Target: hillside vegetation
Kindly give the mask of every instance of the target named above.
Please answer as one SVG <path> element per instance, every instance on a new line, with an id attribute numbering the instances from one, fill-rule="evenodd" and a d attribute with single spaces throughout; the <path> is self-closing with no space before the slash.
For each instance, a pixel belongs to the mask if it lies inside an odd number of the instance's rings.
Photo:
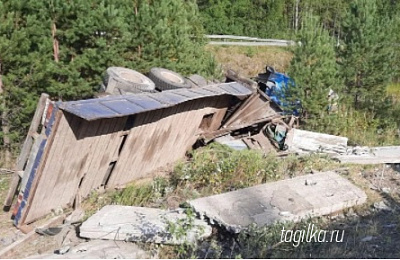
<path id="1" fill-rule="evenodd" d="M 400 21 L 400 4 L 390 0 L 341 0 L 337 1 L 289 0 L 262 1 L 246 0 L 231 1 L 227 0 L 171 0 L 149 1 L 145 0 L 87 1 L 26 1 L 22 4 L 18 1 L 0 1 L 0 101 L 1 119 L 0 143 L 4 165 L 10 167 L 12 160 L 11 156 L 17 154 L 28 128 L 40 93 L 47 92 L 53 99 L 72 100 L 92 97 L 96 91 L 106 68 L 112 66 L 124 66 L 146 73 L 152 67 L 163 67 L 174 70 L 185 75 L 200 74 L 210 78 L 221 76 L 221 69 L 234 69 L 246 76 L 253 76 L 263 71 L 267 64 L 287 73 L 296 81 L 296 88 L 287 94 L 294 99 L 301 99 L 303 105 L 302 124 L 305 128 L 343 135 L 354 135 L 354 143 L 388 144 L 392 142 L 395 131 L 399 124 L 399 105 L 392 93 L 398 93 Z M 229 34 L 270 38 L 282 38 L 291 39 L 301 43 L 290 49 L 253 47 L 249 48 L 208 46 L 203 34 Z M 326 96 L 330 88 L 340 95 L 340 112 L 332 116 L 327 110 L 328 102 Z M 354 134 L 361 130 L 369 132 L 360 137 Z"/>

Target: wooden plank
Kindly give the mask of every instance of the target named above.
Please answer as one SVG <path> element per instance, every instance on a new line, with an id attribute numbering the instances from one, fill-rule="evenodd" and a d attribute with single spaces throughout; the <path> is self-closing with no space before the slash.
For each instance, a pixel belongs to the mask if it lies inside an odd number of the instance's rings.
<path id="1" fill-rule="evenodd" d="M 177 127 L 178 126 L 179 130 L 174 129 L 172 128 L 170 134 L 168 138 L 163 146 L 165 148 L 163 152 L 163 157 L 165 161 L 165 164 L 168 164 L 175 160 L 177 153 L 176 149 L 174 153 L 168 151 L 173 151 L 175 146 L 176 147 L 180 147 L 180 141 L 179 137 L 182 136 L 182 131 L 183 127 L 181 126 L 187 126 L 187 121 L 191 118 L 193 113 L 192 113 L 191 109 L 194 102 L 187 102 L 181 105 L 180 106 L 180 113 L 176 114 L 174 119 L 173 119 L 170 126 L 173 127 L 175 123 Z M 194 134 L 189 131 L 185 131 L 185 134 Z"/>
<path id="2" fill-rule="evenodd" d="M 50 168 L 46 181 L 47 185 L 52 188 L 51 189 L 43 187 L 44 200 L 42 203 L 42 208 L 47 209 L 48 213 L 52 209 L 57 207 L 63 205 L 62 197 L 68 177 L 68 172 L 71 171 L 71 163 L 74 159 L 76 155 L 74 151 L 76 147 L 77 137 L 75 134 L 74 129 L 79 129 L 79 125 L 82 120 L 68 113 L 64 113 L 63 116 L 66 121 L 65 128 L 63 132 L 62 138 L 64 139 L 62 147 L 56 150 L 51 150 L 55 155 L 56 161 L 53 161 L 54 164 L 58 164 L 59 166 L 58 171 Z"/>
<path id="3" fill-rule="evenodd" d="M 6 247 L 1 250 L 0 251 L 0 259 L 8 259 L 15 258 L 15 254 L 19 251 L 23 251 L 26 246 L 32 241 L 36 240 L 39 236 L 35 231 L 34 229 L 27 234 L 25 236 Z M 51 219 L 43 225 L 38 228 L 47 228 L 53 225 L 57 224 L 61 224 L 63 220 L 65 217 L 64 215 L 60 215 L 55 217 Z"/>
<path id="4" fill-rule="evenodd" d="M 121 172 L 121 164 L 123 165 L 124 164 L 124 160 L 125 150 L 130 150 L 131 143 L 135 140 L 130 140 L 135 137 L 132 134 L 133 129 L 132 128 L 126 138 L 124 146 L 120 152 L 116 149 L 113 154 L 115 155 L 113 156 L 116 161 L 112 174 L 110 175 L 108 183 L 106 188 L 113 188 L 119 185 L 118 182 Z M 145 117 L 150 114 L 148 113 L 143 113 L 135 116 L 134 126 L 135 124 L 138 127 L 144 123 Z"/>
<path id="5" fill-rule="evenodd" d="M 123 151 L 125 160 L 120 160 L 123 164 L 123 168 L 121 169 L 124 174 L 120 180 L 120 184 L 126 183 L 132 180 L 140 178 L 142 175 L 142 171 L 145 166 L 149 161 L 146 157 L 146 153 L 149 149 L 149 145 L 154 142 L 153 137 L 156 132 L 161 130 L 161 126 L 159 125 L 159 121 L 165 116 L 168 111 L 168 108 L 160 110 L 151 112 L 147 118 L 149 123 L 144 125 L 138 129 L 140 131 L 132 131 L 129 137 L 131 137 L 131 140 L 136 140 L 131 146 L 130 152 L 127 150 Z M 134 170 L 132 172 L 132 166 L 134 166 Z M 122 153 L 120 158 L 122 159 Z"/>
<path id="6" fill-rule="evenodd" d="M 127 116 L 122 118 L 116 118 L 116 120 L 113 124 L 113 132 L 107 135 L 108 139 L 105 143 L 106 145 L 102 151 L 102 155 L 100 160 L 96 164 L 97 169 L 97 173 L 93 179 L 93 181 L 91 185 L 91 189 L 99 188 L 102 185 L 105 174 L 106 174 L 110 164 L 112 161 L 116 150 L 118 150 L 121 144 L 122 138 L 119 133 L 120 131 L 124 130 L 124 127 L 127 121 Z M 93 167 L 93 171 L 94 169 L 96 167 Z"/>
<path id="7" fill-rule="evenodd" d="M 38 152 L 41 144 L 44 139 L 44 136 L 40 134 L 39 138 L 36 139 L 32 147 L 31 151 L 27 164 L 25 168 L 24 174 L 22 179 L 20 187 L 20 191 L 24 191 L 26 185 L 29 177 L 29 175 L 31 172 Z"/>
<path id="8" fill-rule="evenodd" d="M 174 133 L 173 127 L 174 121 L 177 125 L 176 119 L 177 115 L 176 113 L 180 110 L 181 105 L 177 105 L 164 110 L 163 118 L 154 124 L 155 131 L 152 136 L 148 135 L 148 144 L 144 151 L 143 160 L 140 168 L 139 166 L 140 177 L 144 177 L 148 172 L 156 168 L 160 165 L 165 165 L 165 158 L 167 154 L 172 154 L 176 153 L 176 149 L 169 149 L 168 141 Z M 181 128 L 184 128 L 184 125 L 181 125 Z M 177 143 L 175 147 L 179 147 Z"/>
<path id="9" fill-rule="evenodd" d="M 24 170 L 25 164 L 29 156 L 33 142 L 32 138 L 29 133 L 37 133 L 38 128 L 40 124 L 41 118 L 43 114 L 45 109 L 46 101 L 49 97 L 49 95 L 43 93 L 40 98 L 28 131 L 28 134 L 25 140 L 19 156 L 17 160 L 15 171 L 19 171 Z M 9 191 L 8 192 L 4 204 L 4 209 L 8 211 L 8 210 L 12 204 L 13 199 L 16 193 L 20 179 L 19 173 L 15 173 L 10 183 Z"/>
<path id="10" fill-rule="evenodd" d="M 145 134 L 148 129 L 151 125 L 154 120 L 157 120 L 160 115 L 161 111 L 159 109 L 156 113 L 156 111 L 144 113 L 138 115 L 130 132 L 126 139 L 125 144 L 119 155 L 118 160 L 114 169 L 113 175 L 110 179 L 111 186 L 118 186 L 125 183 L 130 180 L 133 180 L 138 166 L 134 164 L 134 158 L 138 156 L 138 152 L 136 147 L 140 146 L 143 141 L 141 138 L 141 134 Z M 131 165 L 133 169 L 127 170 L 127 165 Z"/>
<path id="11" fill-rule="evenodd" d="M 101 120 L 89 121 L 85 120 L 83 124 L 79 142 L 80 153 L 80 157 L 81 157 L 77 163 L 77 169 L 76 173 L 77 183 L 75 183 L 74 192 L 72 192 L 73 196 L 71 196 L 70 204 L 72 205 L 76 197 L 82 197 L 80 188 L 81 188 L 83 181 L 90 166 L 91 160 L 92 155 L 93 157 L 93 148 L 97 143 L 96 133 L 97 133 L 100 126 Z"/>
<path id="12" fill-rule="evenodd" d="M 53 140 L 51 144 L 49 143 L 46 148 L 47 152 L 46 159 L 41 162 L 41 165 L 37 171 L 35 179 L 35 188 L 30 190 L 30 200 L 28 203 L 25 217 L 21 223 L 22 225 L 26 220 L 28 224 L 35 219 L 43 216 L 42 212 L 50 211 L 52 209 L 46 209 L 47 200 L 50 199 L 47 192 L 53 190 L 55 186 L 57 176 L 56 174 L 61 166 L 62 155 L 53 152 L 61 148 L 66 141 L 65 138 L 68 128 L 68 123 L 60 110 L 57 114 L 58 120 L 58 125 L 56 129 L 53 129 Z"/>
<path id="13" fill-rule="evenodd" d="M 83 163 L 82 158 L 85 158 L 87 151 L 85 150 L 83 145 L 85 141 L 84 138 L 86 133 L 93 124 L 88 124 L 86 120 L 79 118 L 71 114 L 67 115 L 73 120 L 70 120 L 71 124 L 70 125 L 71 131 L 75 133 L 70 140 L 71 143 L 67 149 L 67 153 L 63 153 L 68 159 L 64 160 L 60 172 L 58 173 L 57 186 L 60 191 L 57 195 L 59 196 L 59 200 L 54 202 L 54 207 L 59 206 L 65 207 L 66 206 L 72 206 L 71 202 L 75 197 L 76 188 L 80 182 L 80 178 L 79 173 Z"/>
<path id="14" fill-rule="evenodd" d="M 24 208 L 20 207 L 14 221 L 19 225 L 23 225 L 30 211 L 32 203 L 36 195 L 36 191 L 40 182 L 41 178 L 43 174 L 43 170 L 46 165 L 48 158 L 50 149 L 51 150 L 60 122 L 62 116 L 62 112 L 58 110 L 53 109 L 50 117 L 51 119 L 50 121 L 54 120 L 53 123 L 48 122 L 46 129 L 42 129 L 42 132 L 45 132 L 47 139 L 46 146 L 40 159 L 40 163 L 35 173 L 34 174 L 29 193 L 29 197 L 26 200 L 26 207 Z M 20 214 L 20 219 L 18 223 L 18 214 Z M 27 197 L 28 195 L 24 193 L 23 196 Z"/>
<path id="15" fill-rule="evenodd" d="M 105 148 L 109 139 L 108 132 L 113 129 L 113 124 L 117 121 L 114 119 L 101 119 L 100 125 L 96 134 L 95 138 L 96 142 L 91 150 L 91 154 L 90 154 L 88 159 L 90 162 L 88 165 L 87 171 L 83 180 L 82 179 L 82 184 L 80 188 L 82 196 L 85 197 L 89 195 L 92 188 L 92 184 L 97 174 L 98 165 Z"/>
<path id="16" fill-rule="evenodd" d="M 124 148 L 121 152 L 119 159 L 115 167 L 113 175 L 110 179 L 111 185 L 115 187 L 126 183 L 135 179 L 139 178 L 140 174 L 141 166 L 143 162 L 143 155 L 148 143 L 147 138 L 152 136 L 155 129 L 154 127 L 158 120 L 162 118 L 164 113 L 165 109 L 162 109 L 138 115 L 138 116 L 142 117 L 142 123 L 140 123 L 138 119 L 127 138 L 126 143 Z"/>

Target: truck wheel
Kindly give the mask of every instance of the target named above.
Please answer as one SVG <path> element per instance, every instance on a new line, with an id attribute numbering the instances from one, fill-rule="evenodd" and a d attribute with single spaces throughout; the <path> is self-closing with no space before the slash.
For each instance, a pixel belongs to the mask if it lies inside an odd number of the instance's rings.
<path id="1" fill-rule="evenodd" d="M 155 83 L 157 89 L 162 90 L 166 90 L 182 88 L 190 88 L 191 84 L 184 77 L 177 73 L 163 68 L 152 68 L 149 73 L 149 78 L 153 80 Z"/>
<path id="2" fill-rule="evenodd" d="M 107 93 L 114 94 L 125 94 L 132 93 L 151 92 L 155 91 L 155 86 L 154 82 L 144 75 L 134 70 L 129 69 L 121 67 L 109 67 L 106 71 L 103 81 L 102 87 Z"/>

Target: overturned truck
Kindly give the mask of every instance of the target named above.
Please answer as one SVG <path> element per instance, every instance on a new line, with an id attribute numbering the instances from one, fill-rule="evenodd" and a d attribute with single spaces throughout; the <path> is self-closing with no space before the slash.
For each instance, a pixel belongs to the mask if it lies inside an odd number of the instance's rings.
<path id="1" fill-rule="evenodd" d="M 95 99 L 66 102 L 52 102 L 44 94 L 40 100 L 30 131 L 19 158 L 14 183 L 11 188 L 5 203 L 5 208 L 10 207 L 19 182 L 18 197 L 12 208 L 15 225 L 20 228 L 27 225 L 48 214 L 55 209 L 72 207 L 95 190 L 121 187 L 134 180 L 151 176 L 151 173 L 184 157 L 186 153 L 200 139 L 209 140 L 232 131 L 267 122 L 278 117 L 281 111 L 265 94 L 255 88 L 235 82 L 210 85 L 199 88 L 187 89 L 183 88 L 156 93 L 144 93 L 132 95 L 112 96 Z"/>

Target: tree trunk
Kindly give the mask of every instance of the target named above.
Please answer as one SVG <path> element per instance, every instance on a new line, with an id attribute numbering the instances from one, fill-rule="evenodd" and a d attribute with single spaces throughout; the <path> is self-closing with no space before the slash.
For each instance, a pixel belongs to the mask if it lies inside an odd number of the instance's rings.
<path id="1" fill-rule="evenodd" d="M 300 0 L 296 0 L 295 7 L 295 29 L 296 33 L 298 31 L 299 15 L 299 4 Z"/>
<path id="2" fill-rule="evenodd" d="M 3 138 L 4 158 L 4 167 L 6 168 L 10 168 L 11 164 L 12 157 L 11 152 L 11 140 L 9 136 L 8 111 L 6 107 L 2 77 L 2 63 L 0 63 L 0 95 L 2 95 L 1 99 L 2 105 L 3 110 L 1 114 L 1 126 L 3 134 Z"/>
<path id="3" fill-rule="evenodd" d="M 59 43 L 56 37 L 56 30 L 57 30 L 55 22 L 53 22 L 52 27 L 52 31 L 53 47 L 53 54 L 55 62 L 58 62 L 59 60 Z"/>

